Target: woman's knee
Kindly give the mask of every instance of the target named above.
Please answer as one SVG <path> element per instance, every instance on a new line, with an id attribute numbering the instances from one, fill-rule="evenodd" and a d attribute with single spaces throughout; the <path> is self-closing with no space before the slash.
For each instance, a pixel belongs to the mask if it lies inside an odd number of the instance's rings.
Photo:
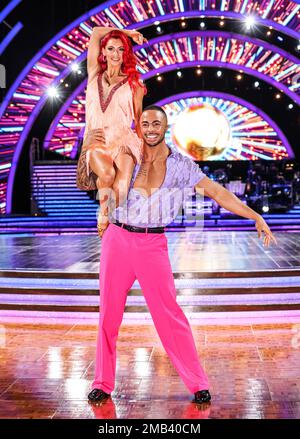
<path id="1" fill-rule="evenodd" d="M 98 177 L 97 183 L 101 182 L 100 183 L 102 187 L 102 185 L 108 186 L 112 186 L 114 182 L 116 176 L 116 172 L 114 168 L 113 163 L 108 157 L 101 157 L 97 151 L 90 150 L 90 165 L 93 171 Z"/>
<path id="2" fill-rule="evenodd" d="M 105 186 L 112 187 L 115 179 L 115 171 L 106 170 L 102 172 L 101 172 L 99 176 L 98 175 L 98 180 L 101 186 Z"/>

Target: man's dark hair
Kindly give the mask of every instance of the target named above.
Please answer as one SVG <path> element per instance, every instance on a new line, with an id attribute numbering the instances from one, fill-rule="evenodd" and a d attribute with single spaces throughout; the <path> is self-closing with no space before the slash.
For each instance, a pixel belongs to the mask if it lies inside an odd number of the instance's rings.
<path id="1" fill-rule="evenodd" d="M 146 112 L 144 111 L 152 110 L 161 112 L 164 116 L 167 122 L 167 115 L 165 111 L 164 111 L 162 107 L 155 105 L 150 105 L 148 106 L 147 107 L 143 109 L 142 113 Z"/>

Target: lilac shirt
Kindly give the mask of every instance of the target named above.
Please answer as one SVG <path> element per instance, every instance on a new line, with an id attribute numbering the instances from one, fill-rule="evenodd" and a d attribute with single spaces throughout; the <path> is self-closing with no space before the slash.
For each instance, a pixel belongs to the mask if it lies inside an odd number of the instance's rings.
<path id="1" fill-rule="evenodd" d="M 148 198 L 146 194 L 142 194 L 142 189 L 133 189 L 133 185 L 140 166 L 136 165 L 133 172 L 127 199 L 124 203 L 113 211 L 110 216 L 110 222 L 117 220 L 120 222 L 139 227 L 153 227 L 166 226 L 174 220 L 183 204 L 195 191 L 194 187 L 205 175 L 194 161 L 178 152 L 175 148 L 169 146 L 171 153 L 167 158 L 165 179 L 160 188 L 151 193 Z"/>

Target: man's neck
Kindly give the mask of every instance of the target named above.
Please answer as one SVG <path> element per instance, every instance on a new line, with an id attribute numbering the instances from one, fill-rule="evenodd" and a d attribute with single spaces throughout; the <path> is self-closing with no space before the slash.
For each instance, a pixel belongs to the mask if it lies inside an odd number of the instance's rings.
<path id="1" fill-rule="evenodd" d="M 165 141 L 164 141 L 159 144 L 155 146 L 150 146 L 145 143 L 144 144 L 144 149 L 142 161 L 145 162 L 152 162 L 158 160 L 162 160 L 167 158 L 170 152 L 170 150 Z"/>

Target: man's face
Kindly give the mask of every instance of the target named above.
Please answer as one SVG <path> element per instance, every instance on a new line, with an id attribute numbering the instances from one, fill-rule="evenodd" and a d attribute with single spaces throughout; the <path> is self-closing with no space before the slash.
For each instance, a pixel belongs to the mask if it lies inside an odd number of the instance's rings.
<path id="1" fill-rule="evenodd" d="M 165 134 L 167 127 L 167 121 L 163 113 L 157 110 L 147 110 L 142 113 L 140 120 L 140 127 L 142 136 L 146 144 L 151 147 L 156 146 L 164 140 Z"/>

